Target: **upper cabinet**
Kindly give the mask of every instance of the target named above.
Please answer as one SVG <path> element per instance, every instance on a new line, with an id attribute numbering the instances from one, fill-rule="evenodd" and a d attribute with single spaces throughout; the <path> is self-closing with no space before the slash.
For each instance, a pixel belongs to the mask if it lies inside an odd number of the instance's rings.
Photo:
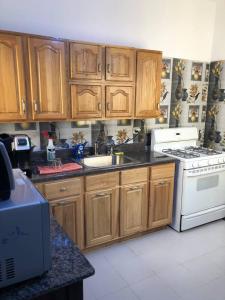
<path id="1" fill-rule="evenodd" d="M 24 67 L 23 58 L 22 43 L 22 39 L 20 36 L 4 34 L 0 34 L 0 121 L 18 121 L 26 119 L 27 114 L 26 109 L 26 93 L 25 88 Z"/>
<path id="2" fill-rule="evenodd" d="M 132 49 L 124 48 L 110 47 L 106 47 L 106 80 L 125 81 L 134 81 L 135 63 L 135 51 Z"/>
<path id="3" fill-rule="evenodd" d="M 66 81 L 65 54 L 64 42 L 47 39 L 32 38 L 28 38 L 29 67 L 30 77 L 30 90 L 32 109 L 32 116 L 34 120 L 49 120 L 66 119 L 67 115 Z"/>
<path id="4" fill-rule="evenodd" d="M 81 79 L 85 79 L 98 80 L 102 78 L 102 47 L 98 45 L 93 45 L 77 43 L 73 42 L 75 43 L 70 43 L 70 79 L 74 80 Z"/>
<path id="5" fill-rule="evenodd" d="M 103 110 L 102 108 L 104 104 L 103 99 L 102 89 L 101 85 L 86 85 L 72 84 L 70 88 L 71 90 L 71 102 L 72 118 L 83 119 L 95 119 L 102 118 L 103 116 Z"/>
<path id="6" fill-rule="evenodd" d="M 152 117 L 157 117 L 160 113 L 159 109 L 160 97 L 161 75 L 162 54 L 160 52 L 142 51 L 137 51 L 137 70 L 136 93 L 136 109 L 135 116 L 139 118 L 141 117 L 145 118 Z"/>

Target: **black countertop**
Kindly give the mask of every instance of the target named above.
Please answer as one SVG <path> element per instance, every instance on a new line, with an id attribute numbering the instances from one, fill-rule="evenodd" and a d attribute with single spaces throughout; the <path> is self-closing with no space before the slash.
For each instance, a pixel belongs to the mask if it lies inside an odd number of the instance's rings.
<path id="1" fill-rule="evenodd" d="M 55 220 L 51 220 L 51 230 L 52 252 L 52 267 L 50 271 L 40 277 L 29 280 L 6 288 L 0 289 L 0 300 L 30 300 L 69 285 L 71 285 L 81 281 L 93 275 L 95 271 L 86 258 L 63 231 Z"/>
<path id="2" fill-rule="evenodd" d="M 129 169 L 131 168 L 149 166 L 159 164 L 167 163 L 176 161 L 175 159 L 161 154 L 156 152 L 146 151 L 135 151 L 133 152 L 129 152 L 125 153 L 125 157 L 129 158 L 131 160 L 123 164 L 114 165 L 105 167 L 96 168 L 83 166 L 83 168 L 79 170 L 75 171 L 60 173 L 48 175 L 32 175 L 32 179 L 31 179 L 33 183 L 45 182 L 53 180 L 57 180 L 75 177 L 79 176 L 92 175 L 119 170 Z"/>

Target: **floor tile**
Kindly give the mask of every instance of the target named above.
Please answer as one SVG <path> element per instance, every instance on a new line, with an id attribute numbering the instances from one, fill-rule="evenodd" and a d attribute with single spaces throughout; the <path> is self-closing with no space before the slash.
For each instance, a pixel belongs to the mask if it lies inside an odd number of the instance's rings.
<path id="1" fill-rule="evenodd" d="M 138 282 L 151 276 L 154 276 L 155 274 L 151 268 L 151 264 L 146 264 L 146 262 L 139 257 L 135 257 L 131 258 L 128 258 L 113 265 L 115 269 L 128 284 L 131 285 L 134 283 Z"/>
<path id="2" fill-rule="evenodd" d="M 126 288 L 124 289 L 123 289 L 115 293 L 111 294 L 108 295 L 102 298 L 96 299 L 99 300 L 140 300 L 137 297 L 130 288 Z"/>
<path id="3" fill-rule="evenodd" d="M 140 300 L 149 300 L 151 299 L 154 300 L 180 300 L 180 298 L 175 292 L 172 288 L 159 278 L 155 277 L 152 277 L 132 286 L 131 287 L 131 288 Z"/>

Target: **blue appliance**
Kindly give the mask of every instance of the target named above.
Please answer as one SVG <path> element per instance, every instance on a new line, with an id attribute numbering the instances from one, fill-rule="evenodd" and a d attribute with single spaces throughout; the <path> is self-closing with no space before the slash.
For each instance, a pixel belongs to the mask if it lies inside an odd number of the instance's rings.
<path id="1" fill-rule="evenodd" d="M 17 169 L 12 170 L 8 156 L 3 144 L 0 142 L 0 168 L 1 172 L 0 177 L 0 253 L 0 288 L 41 275 L 51 268 L 50 228 L 49 204 L 34 187 L 27 177 L 23 174 L 21 170 Z M 4 181 L 6 186 L 1 183 Z"/>

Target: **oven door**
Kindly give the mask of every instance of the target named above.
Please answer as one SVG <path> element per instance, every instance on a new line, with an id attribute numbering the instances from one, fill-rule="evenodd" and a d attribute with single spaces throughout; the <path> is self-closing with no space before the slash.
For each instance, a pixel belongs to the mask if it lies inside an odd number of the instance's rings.
<path id="1" fill-rule="evenodd" d="M 184 170 L 182 196 L 182 204 L 181 215 L 187 215 L 202 211 L 208 209 L 223 205 L 225 204 L 225 170 L 217 170 L 213 173 L 205 174 L 201 174 L 197 173 L 196 175 L 190 174 L 189 170 Z"/>

